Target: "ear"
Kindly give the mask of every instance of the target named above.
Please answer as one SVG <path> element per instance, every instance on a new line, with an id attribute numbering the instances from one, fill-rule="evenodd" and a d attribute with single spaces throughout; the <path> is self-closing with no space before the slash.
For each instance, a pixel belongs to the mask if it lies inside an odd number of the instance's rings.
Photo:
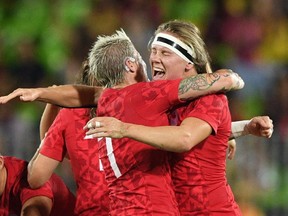
<path id="1" fill-rule="evenodd" d="M 194 68 L 194 64 L 189 62 L 188 62 L 185 67 L 185 70 L 188 71 L 189 71 Z"/>
<path id="2" fill-rule="evenodd" d="M 132 57 L 127 57 L 125 60 L 125 70 L 129 72 L 135 72 L 137 70 L 136 59 Z"/>

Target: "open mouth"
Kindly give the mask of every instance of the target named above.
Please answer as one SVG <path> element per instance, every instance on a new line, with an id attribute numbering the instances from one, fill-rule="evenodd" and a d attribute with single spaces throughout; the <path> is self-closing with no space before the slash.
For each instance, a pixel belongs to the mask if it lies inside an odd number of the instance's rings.
<path id="1" fill-rule="evenodd" d="M 163 78 L 165 74 L 164 70 L 160 69 L 154 69 L 153 72 L 153 80 L 158 80 L 163 79 Z"/>

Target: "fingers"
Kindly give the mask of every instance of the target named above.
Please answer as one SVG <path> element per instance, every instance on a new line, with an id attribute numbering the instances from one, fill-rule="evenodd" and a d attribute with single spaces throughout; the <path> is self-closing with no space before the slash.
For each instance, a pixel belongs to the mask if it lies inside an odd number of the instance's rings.
<path id="1" fill-rule="evenodd" d="M 12 98 L 19 97 L 20 100 L 24 102 L 29 102 L 34 101 L 38 99 L 40 94 L 41 94 L 41 90 L 40 90 L 37 88 L 28 88 L 24 89 L 22 88 L 18 88 L 20 89 L 16 89 L 12 94 L 11 92 L 11 96 L 14 97 Z"/>
<path id="2" fill-rule="evenodd" d="M 96 120 L 95 125 L 96 128 L 101 127 L 101 124 L 98 120 L 97 122 Z"/>
<path id="3" fill-rule="evenodd" d="M 91 139 L 103 137 L 107 136 L 108 135 L 104 132 L 103 123 L 99 120 L 100 119 L 96 117 L 87 122 L 88 123 L 84 126 L 83 130 L 89 130 L 87 131 L 85 136 L 84 139 Z"/>
<path id="4" fill-rule="evenodd" d="M 101 123 L 98 121 L 94 121 L 96 122 L 92 121 L 88 123 L 87 126 L 88 129 L 93 129 L 101 127 Z"/>
<path id="5" fill-rule="evenodd" d="M 272 135 L 274 130 L 273 129 L 272 127 L 270 130 L 269 128 L 268 138 L 271 138 Z"/>
<path id="6" fill-rule="evenodd" d="M 228 158 L 230 160 L 232 160 L 233 159 L 235 155 L 235 151 L 231 150 L 231 152 L 229 149 Z"/>
<path id="7" fill-rule="evenodd" d="M 106 131 L 103 127 L 99 127 L 97 128 L 92 128 L 87 131 L 85 136 L 84 139 L 91 139 L 103 137 L 107 137 L 108 135 Z"/>
<path id="8" fill-rule="evenodd" d="M 273 133 L 273 129 L 274 125 L 273 124 L 273 120 L 268 116 L 258 116 L 252 118 L 249 123 L 249 131 L 254 131 L 251 134 L 263 137 L 269 138 L 271 137 Z"/>
<path id="9" fill-rule="evenodd" d="M 93 134 L 88 135 L 86 134 L 84 138 L 86 140 L 90 139 L 94 139 L 94 138 Z"/>
<path id="10" fill-rule="evenodd" d="M 95 132 L 91 134 L 87 134 L 87 132 L 84 138 L 85 140 L 98 138 L 107 137 L 108 135 L 104 132 Z"/>
<path id="11" fill-rule="evenodd" d="M 274 130 L 272 129 L 274 128 L 270 128 L 270 129 L 262 131 L 263 136 L 269 138 L 271 138 L 272 135 Z"/>
<path id="12" fill-rule="evenodd" d="M 263 121 L 260 124 L 263 135 L 264 136 L 268 138 L 272 138 L 271 137 L 273 133 L 273 126 L 274 128 L 273 121 L 268 117 L 270 116 L 263 116 L 261 120 Z"/>
<path id="13" fill-rule="evenodd" d="M 14 96 L 11 92 L 11 94 L 4 96 L 0 97 L 0 102 L 1 104 L 5 104 L 14 98 L 18 96 L 16 95 Z"/>
<path id="14" fill-rule="evenodd" d="M 269 116 L 258 116 L 260 117 L 256 117 L 252 118 L 252 121 L 257 124 L 259 124 L 262 129 L 268 129 L 273 128 L 273 123 L 272 119 L 269 118 Z"/>
<path id="15" fill-rule="evenodd" d="M 87 123 L 84 127 L 84 129 L 88 130 L 102 127 L 103 126 L 101 122 L 100 121 L 96 121 L 94 117 L 93 119 L 92 119 L 88 122 Z"/>
<path id="16" fill-rule="evenodd" d="M 232 160 L 235 156 L 236 152 L 236 141 L 233 139 L 232 141 L 231 139 L 228 143 L 228 159 Z"/>
<path id="17" fill-rule="evenodd" d="M 126 131 L 125 123 L 124 123 L 117 119 L 113 117 L 96 117 L 87 122 L 88 123 L 84 126 L 84 130 L 87 130 L 86 135 L 90 135 L 86 137 L 86 139 L 90 138 L 103 137 L 120 138 L 124 138 Z"/>
<path id="18" fill-rule="evenodd" d="M 1 97 L 0 98 L 0 104 L 5 104 L 7 102 L 6 97 L 7 96 L 3 96 Z"/>
<path id="19" fill-rule="evenodd" d="M 0 104 L 4 104 L 10 101 L 15 98 L 20 97 L 18 98 L 22 101 L 26 101 L 26 99 L 24 95 L 25 91 L 25 89 L 20 88 L 13 91 L 13 92 L 5 96 L 0 97 Z"/>

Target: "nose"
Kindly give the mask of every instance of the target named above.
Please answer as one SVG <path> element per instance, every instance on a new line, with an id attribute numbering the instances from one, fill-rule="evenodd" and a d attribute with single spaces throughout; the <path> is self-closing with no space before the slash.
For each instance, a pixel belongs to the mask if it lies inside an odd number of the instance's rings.
<path id="1" fill-rule="evenodd" d="M 150 62 L 160 62 L 160 57 L 159 52 L 155 51 L 154 51 L 150 53 Z"/>

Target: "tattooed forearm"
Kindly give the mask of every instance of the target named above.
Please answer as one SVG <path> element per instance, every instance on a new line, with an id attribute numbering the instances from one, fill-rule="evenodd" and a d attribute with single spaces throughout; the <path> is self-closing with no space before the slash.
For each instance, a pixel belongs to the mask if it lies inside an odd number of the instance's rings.
<path id="1" fill-rule="evenodd" d="M 240 89 L 244 87 L 244 83 L 242 79 L 237 74 L 230 70 L 221 69 L 214 73 L 199 74 L 196 76 L 186 78 L 181 81 L 179 87 L 178 91 L 180 99 L 184 100 L 188 100 L 204 95 L 220 92 L 227 92 L 227 91 Z"/>
<path id="2" fill-rule="evenodd" d="M 180 83 L 179 88 L 179 93 L 183 94 L 191 90 L 200 91 L 206 90 L 210 88 L 214 83 L 220 79 L 220 78 L 219 74 L 214 73 L 216 74 L 211 73 L 213 74 L 200 74 L 196 76 L 185 79 Z M 210 76 L 207 76 L 208 75 Z"/>

